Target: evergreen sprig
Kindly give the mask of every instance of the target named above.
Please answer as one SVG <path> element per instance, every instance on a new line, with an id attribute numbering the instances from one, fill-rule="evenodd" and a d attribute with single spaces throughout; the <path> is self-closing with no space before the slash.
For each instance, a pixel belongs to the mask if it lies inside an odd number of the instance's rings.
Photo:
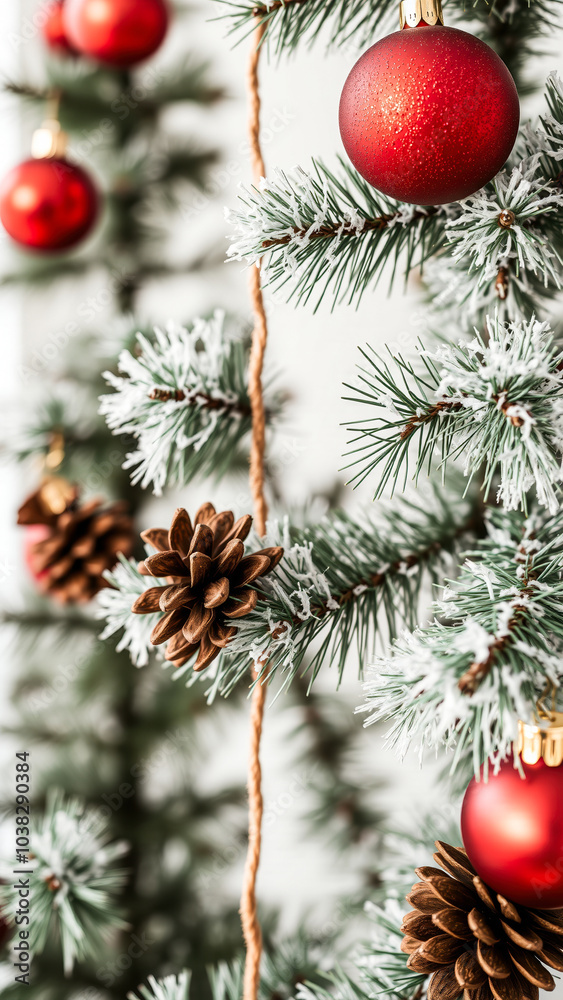
<path id="1" fill-rule="evenodd" d="M 229 8 L 225 18 L 229 23 L 229 32 L 245 36 L 251 32 L 256 23 L 265 24 L 267 41 L 276 55 L 285 55 L 303 43 L 309 47 L 320 38 L 329 48 L 353 45 L 358 52 L 397 26 L 397 6 L 394 0 L 372 0 L 367 4 L 352 0 L 269 0 L 257 4 L 247 0 L 219 0 Z M 516 3 L 497 0 L 492 5 L 478 0 L 468 9 L 463 0 L 448 4 L 448 15 L 452 12 L 461 17 L 478 18 L 482 33 L 499 51 L 513 73 L 518 76 L 525 59 L 537 53 L 537 38 L 552 33 L 553 22 L 559 11 L 559 0 L 536 0 L 532 3 L 520 0 Z"/>
<path id="2" fill-rule="evenodd" d="M 247 188 L 239 197 L 243 207 L 226 213 L 235 235 L 228 252 L 229 258 L 244 261 L 253 265 L 263 260 L 267 281 L 277 287 L 289 286 L 289 298 L 304 304 L 313 298 L 317 308 L 330 288 L 335 302 L 360 300 L 367 288 L 374 285 L 389 261 L 393 263 L 393 277 L 402 260 L 405 276 L 444 244 L 444 225 L 447 217 L 444 209 L 401 204 L 377 192 L 348 164 L 340 160 L 343 176 L 339 178 L 322 163 L 314 161 L 311 174 L 297 167 L 291 172 L 276 170 L 272 178 L 263 180 L 259 188 Z"/>
<path id="3" fill-rule="evenodd" d="M 237 635 L 218 661 L 217 673 L 211 687 L 211 694 L 218 690 L 226 694 L 248 674 L 249 657 L 263 670 L 263 657 L 267 660 L 269 674 L 283 673 L 282 688 L 287 688 L 300 670 L 309 675 L 311 685 L 325 663 L 336 667 L 339 682 L 350 654 L 357 651 L 361 670 L 379 630 L 393 635 L 397 620 L 417 621 L 423 583 L 435 581 L 460 544 L 465 533 L 475 530 L 478 517 L 469 505 L 451 507 L 448 497 L 435 494 L 429 510 L 422 510 L 405 500 L 384 512 L 380 520 L 366 514 L 362 519 L 340 512 L 311 527 L 292 531 L 287 524 L 273 526 L 271 544 L 283 544 L 286 555 L 275 571 L 261 582 L 261 595 L 256 610 L 237 623 Z"/>
<path id="4" fill-rule="evenodd" d="M 97 617 L 105 621 L 106 625 L 100 636 L 103 641 L 124 630 L 116 648 L 117 652 L 127 650 L 134 665 L 140 667 L 145 666 L 148 662 L 151 649 L 150 635 L 159 618 L 159 614 L 134 615 L 130 610 L 136 598 L 152 586 L 165 586 L 165 580 L 141 575 L 134 560 L 126 560 L 120 553 L 119 562 L 113 570 L 105 572 L 105 577 L 110 586 L 99 593 Z M 147 549 L 147 554 L 152 554 L 152 549 Z"/>
<path id="5" fill-rule="evenodd" d="M 435 603 L 436 620 L 396 639 L 389 656 L 378 658 L 365 687 L 367 698 L 362 710 L 370 713 L 366 725 L 379 720 L 392 721 L 385 740 L 403 756 L 412 744 L 422 754 L 427 747 L 455 749 L 452 772 L 463 755 L 471 751 L 475 773 L 485 761 L 503 759 L 511 752 L 519 719 L 529 719 L 549 679 L 557 686 L 561 679 L 563 588 L 560 570 L 563 553 L 563 512 L 550 516 L 539 510 L 526 519 L 521 513 L 496 511 L 490 515 L 488 536 L 469 554 L 457 583 L 446 587 L 441 601 Z"/>
<path id="6" fill-rule="evenodd" d="M 397 17 L 397 9 L 394 0 L 373 0 L 369 5 L 357 0 L 266 0 L 262 3 L 238 2 L 231 0 L 218 0 L 230 9 L 223 17 L 229 22 L 229 34 L 239 34 L 243 37 L 250 33 L 257 24 L 265 25 L 267 41 L 277 55 L 286 54 L 289 50 L 294 49 L 304 40 L 310 46 L 315 42 L 322 31 L 329 27 L 328 47 L 343 46 L 352 42 L 360 50 L 366 43 L 373 43 Z"/>
<path id="7" fill-rule="evenodd" d="M 132 483 L 145 488 L 152 484 L 155 494 L 161 495 L 165 486 L 185 485 L 198 475 L 212 475 L 217 481 L 232 467 L 251 429 L 251 413 L 247 376 L 249 345 L 246 338 L 226 329 L 224 315 L 217 311 L 210 320 L 196 319 L 189 329 L 169 324 L 166 331 L 156 330 L 154 343 L 141 333 L 137 335 L 138 350 L 134 353 L 124 350 L 119 357 L 119 376 L 109 371 L 104 376 L 115 392 L 101 397 L 101 411 L 114 434 L 126 434 L 136 439 L 137 448 L 127 456 L 124 468 L 132 470 Z M 280 410 L 281 397 L 271 394 L 266 404 L 269 424 Z"/>
<path id="8" fill-rule="evenodd" d="M 435 351 L 420 350 L 421 370 L 399 355 L 389 364 L 369 347 L 361 352 L 365 361 L 357 386 L 347 386 L 355 395 L 346 398 L 371 410 L 372 414 L 350 424 L 352 433 L 349 467 L 359 466 L 351 481 L 356 485 L 377 471 L 376 498 L 390 485 L 392 490 L 406 484 L 411 463 L 416 480 L 425 466 L 430 471 L 436 457 L 443 470 L 458 457 L 464 461 L 464 473 L 471 480 L 483 469 L 483 491 L 486 499 L 498 475 L 500 480 L 498 497 L 510 509 L 525 508 L 527 491 L 535 487 L 539 501 L 553 513 L 559 508 L 558 485 L 561 478 L 561 456 L 563 449 L 563 356 L 548 325 L 533 319 L 526 323 L 504 324 L 497 318 L 488 321 L 488 340 L 476 332 L 474 341 L 438 347 Z"/>
<path id="9" fill-rule="evenodd" d="M 75 961 L 81 962 L 90 957 L 99 958 L 111 933 L 126 927 L 115 906 L 115 897 L 125 882 L 126 872 L 115 864 L 127 852 L 127 845 L 118 842 L 108 843 L 107 823 L 97 811 L 87 808 L 77 799 L 67 799 L 57 790 L 49 794 L 44 815 L 38 818 L 30 836 L 31 855 L 28 866 L 33 869 L 32 885 L 33 919 L 30 925 L 29 943 L 32 954 L 42 954 L 53 931 L 57 934 L 62 948 L 64 966 L 67 976 L 72 972 Z M 14 922 L 19 905 L 19 897 L 12 884 L 1 888 L 5 916 Z"/>
<path id="10" fill-rule="evenodd" d="M 300 984 L 295 1000 L 369 1000 L 374 997 L 388 997 L 394 1000 L 421 1000 L 426 994 L 427 977 L 407 968 L 408 955 L 400 949 L 404 935 L 399 928 L 407 908 L 405 896 L 411 889 L 415 875 L 414 870 L 422 864 L 431 865 L 434 841 L 447 836 L 454 843 L 460 843 L 459 824 L 451 821 L 446 812 L 435 811 L 417 816 L 416 826 L 408 829 L 388 830 L 383 836 L 378 854 L 377 888 L 363 908 L 369 919 L 370 939 L 368 943 L 362 942 L 345 968 L 332 963 L 332 971 L 316 983 L 310 981 Z"/>
<path id="11" fill-rule="evenodd" d="M 554 74 L 547 83 L 548 115 L 541 118 L 536 129 L 526 123 L 508 167 L 474 196 L 451 205 L 420 207 L 397 202 L 376 191 L 347 163 L 340 159 L 341 175 L 337 176 L 322 163 L 313 161 L 312 170 L 276 171 L 258 186 L 243 189 L 240 208 L 226 213 L 234 233 L 227 256 L 256 265 L 262 262 L 265 279 L 277 288 L 287 287 L 287 297 L 303 304 L 313 300 L 317 307 L 329 290 L 335 303 L 358 303 L 366 290 L 376 284 L 387 264 L 391 264 L 391 284 L 400 266 L 405 275 L 439 252 L 448 263 L 453 256 L 456 298 L 466 301 L 477 294 L 503 302 L 510 296 L 520 314 L 545 290 L 551 298 L 561 286 L 563 270 L 563 194 L 560 183 L 563 128 L 563 86 Z"/>
<path id="12" fill-rule="evenodd" d="M 209 695 L 228 693 L 248 674 L 249 663 L 267 656 L 269 673 L 284 672 L 283 687 L 287 687 L 303 665 L 313 682 L 325 661 L 335 665 L 340 679 L 350 652 L 356 648 L 362 664 L 370 651 L 375 631 L 387 627 L 389 634 L 394 633 L 397 617 L 412 622 L 417 619 L 423 582 L 435 582 L 461 544 L 464 536 L 478 529 L 480 519 L 469 503 L 452 505 L 448 496 L 433 492 L 433 510 L 423 510 L 404 499 L 385 511 L 380 521 L 366 514 L 361 520 L 340 512 L 311 527 L 291 529 L 288 523 L 273 525 L 265 544 L 285 546 L 285 556 L 271 576 L 260 580 L 259 601 L 255 610 L 234 622 L 238 633 L 217 660 Z M 122 559 L 120 565 L 106 577 L 112 586 L 99 594 L 100 617 L 108 620 L 103 639 L 125 629 L 118 648 L 129 649 L 136 665 L 145 665 L 151 648 L 149 635 L 159 615 L 133 615 L 130 609 L 136 597 L 156 581 L 140 574 L 134 563 Z M 190 661 L 174 672 L 174 679 L 193 675 Z"/>
<path id="13" fill-rule="evenodd" d="M 150 976 L 148 980 L 148 985 L 141 985 L 138 990 L 138 994 L 132 993 L 128 993 L 128 1000 L 172 1000 L 188 1000 L 190 981 L 190 972 L 185 970 L 177 976 L 171 975 L 160 979 Z"/>

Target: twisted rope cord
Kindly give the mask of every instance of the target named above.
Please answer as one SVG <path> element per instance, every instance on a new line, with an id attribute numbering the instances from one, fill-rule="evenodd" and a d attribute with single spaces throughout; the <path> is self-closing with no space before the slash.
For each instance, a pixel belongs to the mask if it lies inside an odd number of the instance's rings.
<path id="1" fill-rule="evenodd" d="M 265 677 L 262 682 L 257 682 L 252 692 L 250 755 L 248 781 L 249 813 L 249 837 L 240 907 L 240 912 L 246 951 L 243 991 L 243 1000 L 257 1000 L 259 987 L 262 949 L 262 933 L 257 911 L 256 884 L 260 860 L 263 805 L 261 781 L 260 747 L 267 685 Z M 266 424 L 262 382 L 262 376 L 267 337 L 267 322 L 262 292 L 259 267 L 252 267 L 250 279 L 250 295 L 254 318 L 254 324 L 249 369 L 249 395 L 252 413 L 252 438 L 250 456 L 250 482 L 257 530 L 262 537 L 266 533 L 267 505 L 264 489 L 265 483 L 265 446 Z M 260 143 L 260 100 L 258 68 L 265 25 L 260 23 L 255 29 L 247 73 L 249 117 L 248 127 L 253 181 L 257 184 L 266 173 Z"/>

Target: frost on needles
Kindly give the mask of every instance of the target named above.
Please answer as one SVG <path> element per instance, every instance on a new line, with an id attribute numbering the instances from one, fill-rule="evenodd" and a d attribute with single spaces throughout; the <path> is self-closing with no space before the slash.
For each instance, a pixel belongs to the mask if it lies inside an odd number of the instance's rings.
<path id="1" fill-rule="evenodd" d="M 185 484 L 196 475 L 213 475 L 217 480 L 232 465 L 251 426 L 251 411 L 247 388 L 248 342 L 229 327 L 222 312 L 218 311 L 209 319 L 196 319 L 189 329 L 170 322 L 165 330 L 155 330 L 154 342 L 142 334 L 137 335 L 138 354 L 124 350 L 119 357 L 119 374 L 105 372 L 106 380 L 115 392 L 101 397 L 100 410 L 114 434 L 128 434 L 137 440 L 137 448 L 127 456 L 125 468 L 132 469 L 132 482 L 145 488 L 152 485 L 155 494 L 161 495 L 165 487 Z M 281 406 L 280 397 L 270 395 L 267 404 L 267 418 L 270 423 Z"/>
<path id="2" fill-rule="evenodd" d="M 471 502 L 453 502 L 450 495 L 433 491 L 429 510 L 403 500 L 376 517 L 370 513 L 355 517 L 339 511 L 306 528 L 292 528 L 287 520 L 270 524 L 267 539 L 254 538 L 254 549 L 267 545 L 282 545 L 286 553 L 277 568 L 267 577 L 260 580 L 258 605 L 246 617 L 232 621 L 238 633 L 209 670 L 200 675 L 211 681 L 210 693 L 229 693 L 239 681 L 246 681 L 251 661 L 263 668 L 262 657 L 267 655 L 269 675 L 282 674 L 282 685 L 289 685 L 298 671 L 307 668 L 313 680 L 325 663 L 332 662 L 341 676 L 351 651 L 357 650 L 362 666 L 371 652 L 375 633 L 395 634 L 395 620 L 416 622 L 425 583 L 436 583 L 454 564 L 452 558 L 479 523 L 479 514 Z M 118 649 L 128 649 L 134 662 L 140 666 L 148 663 L 151 632 L 160 615 L 132 615 L 131 607 L 137 595 L 155 584 L 154 579 L 140 574 L 135 563 L 122 558 L 117 568 L 105 575 L 110 586 L 99 594 L 99 617 L 106 620 L 103 639 L 122 631 Z M 174 680 L 187 676 L 189 682 L 193 679 L 192 660 L 174 672 Z"/>
<path id="3" fill-rule="evenodd" d="M 388 363 L 370 349 L 361 352 L 365 361 L 350 399 L 361 406 L 366 415 L 348 425 L 353 435 L 348 453 L 350 467 L 358 467 L 352 478 L 354 485 L 373 475 L 376 479 L 375 497 L 380 497 L 386 488 L 404 487 L 411 467 L 415 480 L 423 470 L 438 465 L 443 469 L 458 457 L 464 462 L 464 473 L 470 480 L 482 471 L 485 498 L 496 485 L 499 499 L 508 509 L 526 508 L 528 491 L 535 490 L 539 502 L 554 513 L 558 510 L 563 448 L 563 358 L 548 324 L 535 319 L 519 323 L 503 323 L 497 318 L 487 320 L 488 339 L 475 332 L 475 339 L 421 351 L 419 367 L 398 356 Z"/>
<path id="4" fill-rule="evenodd" d="M 60 791 L 52 790 L 48 795 L 44 813 L 35 818 L 30 839 L 31 851 L 28 867 L 33 868 L 32 889 L 32 903 L 33 919 L 30 926 L 30 951 L 35 954 L 43 953 L 54 927 L 62 950 L 65 975 L 70 976 L 76 962 L 100 958 L 115 931 L 126 929 L 127 925 L 120 917 L 115 901 L 126 881 L 127 871 L 119 865 L 129 847 L 123 842 L 110 842 L 107 821 L 100 811 L 86 807 L 78 798 L 66 798 Z M 12 884 L 16 879 L 10 874 L 1 888 L 0 896 L 5 914 L 14 923 L 20 903 L 16 888 Z M 14 868 L 12 860 L 7 870 Z"/>
<path id="5" fill-rule="evenodd" d="M 397 202 L 376 191 L 341 159 L 337 173 L 315 160 L 311 169 L 276 170 L 257 186 L 242 187 L 238 209 L 226 212 L 233 231 L 228 257 L 264 267 L 264 279 L 275 287 L 287 289 L 287 298 L 318 305 L 330 292 L 334 302 L 358 303 L 366 290 L 375 286 L 388 264 L 393 279 L 399 270 L 407 274 L 436 255 L 443 271 L 440 294 L 472 308 L 472 320 L 483 305 L 500 305 L 512 320 L 530 314 L 538 299 L 552 297 L 563 284 L 563 192 L 560 181 L 563 152 L 563 86 L 555 73 L 547 79 L 546 94 L 547 111 L 534 126 L 526 122 L 506 169 L 472 197 L 449 205 L 420 207 Z"/>
<path id="6" fill-rule="evenodd" d="M 476 774 L 484 760 L 500 761 L 511 752 L 519 720 L 531 717 L 548 679 L 558 686 L 563 676 L 563 586 L 560 569 L 563 558 L 563 512 L 550 516 L 540 508 L 527 517 L 518 512 L 496 511 L 490 513 L 487 536 L 467 558 L 457 582 L 447 585 L 441 599 L 434 604 L 435 619 L 428 625 L 400 635 L 388 656 L 376 660 L 365 687 L 368 722 L 391 721 L 385 740 L 403 757 L 412 744 L 422 754 L 425 748 L 456 748 L 451 771 L 465 754 L 471 753 Z"/>

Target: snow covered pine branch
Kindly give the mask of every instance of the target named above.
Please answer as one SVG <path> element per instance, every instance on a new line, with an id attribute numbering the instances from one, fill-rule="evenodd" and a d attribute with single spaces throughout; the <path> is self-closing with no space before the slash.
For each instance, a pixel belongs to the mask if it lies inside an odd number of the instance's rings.
<path id="1" fill-rule="evenodd" d="M 138 442 L 136 450 L 128 455 L 125 467 L 133 470 L 132 482 L 145 488 L 152 484 L 155 493 L 160 496 L 165 486 L 184 485 L 197 475 L 213 475 L 217 480 L 234 464 L 251 426 L 251 412 L 247 388 L 248 342 L 239 333 L 229 331 L 223 312 L 217 311 L 211 319 L 196 319 L 189 329 L 170 323 L 165 331 L 156 330 L 154 343 L 142 334 L 137 335 L 139 354 L 124 350 L 119 357 L 119 375 L 106 371 L 105 378 L 116 392 L 101 397 L 100 409 L 113 433 L 132 435 Z M 267 416 L 270 423 L 280 410 L 281 398 L 271 392 L 267 402 Z"/>
<path id="2" fill-rule="evenodd" d="M 469 504 L 433 492 L 432 510 L 422 510 L 404 501 L 383 513 L 379 520 L 367 515 L 361 520 L 343 513 L 329 516 L 319 524 L 302 529 L 273 524 L 267 540 L 254 539 L 253 550 L 264 544 L 284 546 L 285 554 L 277 569 L 259 581 L 259 599 L 255 609 L 232 623 L 238 631 L 214 665 L 212 691 L 227 693 L 247 675 L 250 658 L 257 663 L 266 652 L 270 672 L 283 671 L 288 686 L 317 639 L 322 639 L 307 667 L 314 679 L 324 663 L 335 663 L 340 677 L 352 646 L 357 645 L 362 664 L 370 650 L 376 620 L 393 632 L 396 615 L 412 623 L 417 620 L 422 584 L 427 580 L 436 583 L 468 536 L 475 532 L 480 514 Z M 159 613 L 139 617 L 130 611 L 138 595 L 160 582 L 140 574 L 134 563 L 125 560 L 106 578 L 112 586 L 101 592 L 99 616 L 107 620 L 104 639 L 124 629 L 118 648 L 127 648 L 138 666 L 148 662 L 151 632 L 159 619 Z M 191 660 L 174 673 L 176 679 L 191 671 Z"/>
<path id="3" fill-rule="evenodd" d="M 245 0 L 237 2 L 226 0 L 225 5 L 230 8 L 224 16 L 230 22 L 230 33 L 249 33 L 257 23 L 265 25 L 267 41 L 277 54 L 296 48 L 305 39 L 308 44 L 317 39 L 322 29 L 329 30 L 329 46 L 351 44 L 360 51 L 373 41 L 374 13 L 373 9 L 368 10 L 361 0 L 271 0 L 257 4 Z M 392 24 L 396 14 L 395 0 L 377 0 L 378 30 L 383 30 L 386 23 Z"/>
<path id="4" fill-rule="evenodd" d="M 406 482 L 411 458 L 415 478 L 437 458 L 442 468 L 459 457 L 464 461 L 464 474 L 472 480 L 482 469 L 485 499 L 494 485 L 498 486 L 498 499 L 510 509 L 526 508 L 526 493 L 534 489 L 540 503 L 554 513 L 558 510 L 563 446 L 563 356 L 548 325 L 532 318 L 528 323 L 504 324 L 497 318 L 488 321 L 488 341 L 477 333 L 472 341 L 420 351 L 421 364 L 418 370 L 398 355 L 391 366 L 370 349 L 361 352 L 366 362 L 350 399 L 370 414 L 351 423 L 350 466 L 359 466 L 351 481 L 357 485 L 373 473 L 379 473 L 374 496 L 379 497 L 389 483 L 393 488 Z M 418 445 L 414 458 L 409 447 L 414 442 Z"/>
<path id="5" fill-rule="evenodd" d="M 548 679 L 558 686 L 562 678 L 563 626 L 563 586 L 560 569 L 563 558 L 563 512 L 550 516 L 538 508 L 527 519 L 521 513 L 496 510 L 489 515 L 488 535 L 469 556 L 456 583 L 446 587 L 441 600 L 434 603 L 435 621 L 397 638 L 389 656 L 378 659 L 366 684 L 366 703 L 363 710 L 369 712 L 368 724 L 380 720 L 392 721 L 385 740 L 403 756 L 412 744 L 422 754 L 425 748 L 455 747 L 452 771 L 466 753 L 471 753 L 476 774 L 483 762 L 506 758 L 517 735 L 517 721 L 531 717 Z"/>
<path id="6" fill-rule="evenodd" d="M 309 174 L 300 168 L 285 172 L 278 170 L 259 187 L 245 188 L 240 196 L 241 207 L 226 213 L 234 232 L 228 256 L 255 265 L 262 259 L 267 281 L 277 287 L 288 287 L 288 298 L 307 303 L 313 297 L 317 306 L 330 288 L 336 302 L 358 302 L 365 291 L 376 283 L 387 263 L 391 261 L 393 276 L 401 261 L 405 275 L 436 253 L 450 274 L 448 294 L 480 306 L 501 303 L 513 320 L 530 311 L 538 292 L 552 296 L 560 288 L 563 269 L 563 191 L 560 184 L 563 135 L 563 93 L 560 80 L 554 74 L 547 82 L 548 114 L 541 118 L 536 128 L 525 125 L 507 169 L 475 195 L 462 202 L 422 208 L 393 201 L 373 189 L 347 164 L 341 161 L 342 176 L 338 177 L 319 161 Z"/>
<path id="7" fill-rule="evenodd" d="M 37 819 L 30 838 L 31 852 L 28 867 L 33 868 L 31 883 L 33 918 L 30 925 L 30 950 L 33 955 L 43 953 L 55 925 L 62 950 L 64 967 L 67 976 L 71 974 L 75 963 L 98 957 L 102 954 L 112 933 L 127 926 L 120 917 L 114 901 L 126 880 L 126 872 L 116 864 L 127 851 L 127 845 L 122 842 L 109 842 L 106 819 L 96 810 L 87 808 L 76 798 L 67 799 L 59 792 L 53 790 L 48 797 L 44 814 Z M 3 885 L 0 889 L 4 915 L 14 922 L 20 899 L 12 885 Z"/>

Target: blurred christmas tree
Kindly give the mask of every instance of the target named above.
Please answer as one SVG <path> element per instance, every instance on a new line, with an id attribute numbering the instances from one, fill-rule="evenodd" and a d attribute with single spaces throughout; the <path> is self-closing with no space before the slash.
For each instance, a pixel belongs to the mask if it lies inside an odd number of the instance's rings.
<path id="1" fill-rule="evenodd" d="M 24 361 L 21 377 L 33 390 L 16 443 L 17 458 L 41 476 L 20 514 L 28 561 L 38 592 L 3 612 L 4 628 L 12 633 L 19 668 L 13 695 L 19 718 L 13 732 L 32 753 L 34 832 L 32 841 L 41 893 L 41 933 L 35 941 L 31 995 L 44 999 L 124 997 L 151 973 L 163 976 L 189 966 L 194 997 L 211 993 L 205 968 L 233 958 L 242 945 L 237 908 L 222 888 L 224 872 L 244 854 L 246 835 L 242 828 L 242 789 L 228 786 L 208 792 L 198 775 L 236 703 L 225 704 L 209 719 L 202 686 L 179 687 L 156 668 L 139 670 L 131 661 L 128 630 L 122 642 L 99 642 L 100 623 L 85 600 L 102 585 L 102 572 L 114 567 L 117 549 L 143 558 L 141 542 L 129 553 L 127 517 L 146 528 L 147 487 L 185 486 L 198 476 L 237 476 L 247 465 L 251 423 L 247 373 L 250 342 L 247 326 L 221 314 L 154 332 L 149 326 L 135 339 L 140 294 L 151 282 L 196 272 L 223 259 L 222 248 L 211 246 L 180 263 L 166 244 L 187 185 L 203 187 L 217 154 L 192 136 L 180 142 L 167 128 L 167 111 L 185 101 L 204 108 L 221 99 L 222 89 L 211 82 L 206 68 L 184 52 L 173 67 L 111 68 L 69 53 L 59 19 L 62 4 L 52 3 L 46 32 L 51 49 L 42 84 L 12 80 L 8 87 L 32 128 L 46 119 L 39 141 L 94 176 L 101 193 L 101 218 L 84 245 L 70 251 L 37 255 L 11 248 L 2 281 L 43 294 L 57 282 L 101 279 L 101 291 L 72 324 L 70 344 L 47 365 L 41 352 Z M 373 802 L 374 783 L 359 781 L 350 765 L 355 741 L 347 710 L 299 684 L 292 700 L 303 714 L 304 756 L 295 765 L 311 767 L 309 819 L 338 850 L 362 846 L 364 868 L 380 816 Z M 300 935 L 271 967 L 272 982 L 286 996 L 282 980 L 314 975 L 314 960 Z M 266 420 L 272 432 L 284 405 L 284 394 L 271 387 Z M 123 846 L 119 869 L 106 864 L 106 841 Z M 101 892 L 89 912 L 82 903 L 84 887 Z M 267 469 L 271 492 L 282 500 L 274 467 Z M 98 400 L 108 383 L 119 391 L 105 396 L 100 417 Z M 102 494 L 106 507 L 89 509 L 90 497 Z M 180 37 L 187 13 L 178 10 L 175 30 Z M 275 922 L 272 915 L 265 922 L 267 943 Z M 100 331 L 99 313 L 113 315 Z M 106 505 L 126 501 L 128 512 Z M 128 575 L 125 565 L 115 571 L 120 581 Z M 40 147 L 36 162 L 51 160 Z M 62 145 L 59 128 L 68 135 L 68 146 Z M 22 987 L 6 988 L 8 998 Z M 355 912 L 357 898 L 345 905 Z"/>
<path id="2" fill-rule="evenodd" d="M 206 964 L 231 956 L 241 940 L 235 905 L 221 897 L 220 877 L 210 902 L 205 874 L 241 836 L 241 789 L 227 786 L 209 794 L 197 780 L 203 753 L 212 736 L 199 722 L 205 698 L 197 688 L 180 698 L 166 679 L 137 670 L 126 653 L 98 640 L 100 626 L 89 607 L 72 607 L 78 595 L 76 564 L 46 595 L 27 596 L 21 607 L 4 609 L 5 628 L 13 633 L 18 665 L 14 699 L 19 715 L 17 739 L 33 753 L 33 813 L 43 814 L 49 790 L 59 788 L 102 813 L 111 839 L 126 842 L 124 885 L 116 901 L 124 926 L 102 946 L 79 949 L 71 978 L 65 978 L 58 940 L 65 927 L 53 927 L 45 948 L 34 960 L 31 993 L 48 999 L 76 995 L 121 997 L 156 967 L 164 973 L 185 964 L 194 969 L 194 989 L 206 992 Z M 152 279 L 186 274 L 205 266 L 204 260 L 166 261 L 166 239 L 179 198 L 191 186 L 203 187 L 217 154 L 192 134 L 179 141 L 166 123 L 167 111 L 185 102 L 205 109 L 223 96 L 204 65 L 184 50 L 172 65 L 113 68 L 65 51 L 52 31 L 60 6 L 51 2 L 33 13 L 48 15 L 44 84 L 10 81 L 9 90 L 21 97 L 25 122 L 37 126 L 46 118 L 52 135 L 57 122 L 68 135 L 68 162 L 81 164 L 101 190 L 101 221 L 83 248 L 63 253 L 34 255 L 11 248 L 2 281 L 40 291 L 70 277 L 75 282 L 106 272 L 100 309 L 88 312 L 88 328 L 78 318 L 69 348 L 42 369 L 16 445 L 29 470 L 40 468 L 44 486 L 54 475 L 78 486 L 86 501 L 93 495 L 126 502 L 134 519 L 147 498 L 121 469 L 131 440 L 113 437 L 98 412 L 102 368 L 115 365 L 115 353 L 104 362 L 104 345 L 128 341 L 139 291 Z M 113 332 L 96 330 L 96 311 L 108 313 L 108 300 L 113 300 Z M 37 572 L 36 528 L 25 527 L 31 562 Z M 97 568 L 89 555 L 91 571 L 99 574 L 116 560 L 107 547 Z M 180 39 L 186 11 L 177 11 L 172 29 Z M 35 373 L 33 358 L 20 374 L 28 382 Z M 100 519 L 74 545 L 87 545 Z M 33 510 L 21 519 L 32 526 L 41 519 Z M 49 572 L 62 572 L 60 560 Z"/>

